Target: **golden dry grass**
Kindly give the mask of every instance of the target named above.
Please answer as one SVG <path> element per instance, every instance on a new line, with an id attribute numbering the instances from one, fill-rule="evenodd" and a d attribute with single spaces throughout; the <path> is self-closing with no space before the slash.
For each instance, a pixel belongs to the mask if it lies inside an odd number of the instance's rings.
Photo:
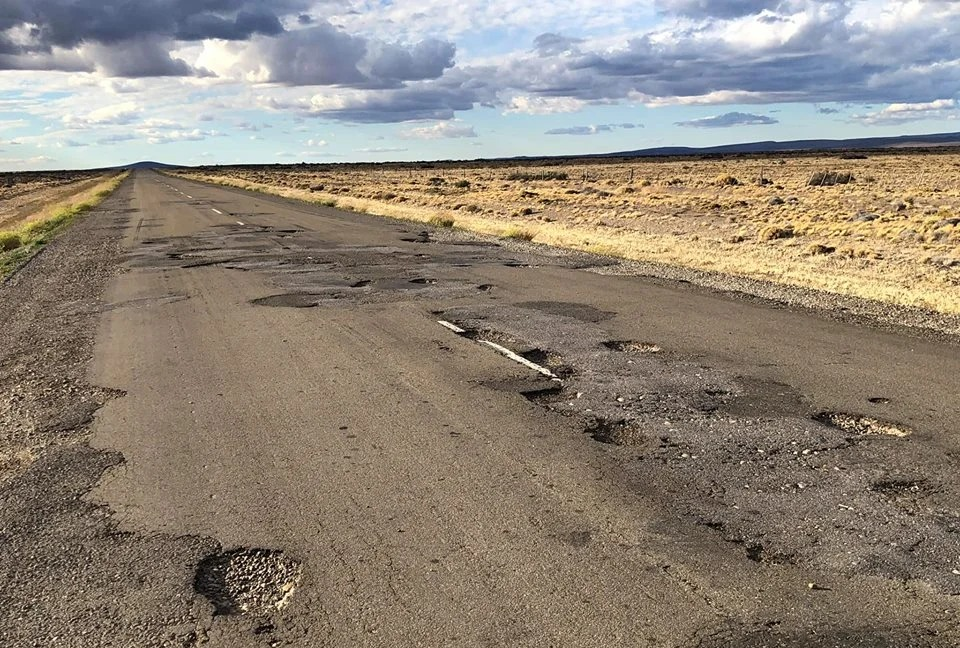
<path id="1" fill-rule="evenodd" d="M 838 156 L 712 160 L 652 160 L 570 163 L 561 166 L 451 165 L 345 165 L 204 169 L 178 172 L 192 178 L 258 190 L 362 212 L 425 222 L 454 220 L 457 227 L 500 236 L 521 236 L 538 242 L 641 260 L 722 272 L 949 313 L 960 313 L 960 154 L 929 152 L 872 155 L 867 159 L 842 159 Z M 849 182 L 832 184 L 822 178 L 853 176 Z"/>

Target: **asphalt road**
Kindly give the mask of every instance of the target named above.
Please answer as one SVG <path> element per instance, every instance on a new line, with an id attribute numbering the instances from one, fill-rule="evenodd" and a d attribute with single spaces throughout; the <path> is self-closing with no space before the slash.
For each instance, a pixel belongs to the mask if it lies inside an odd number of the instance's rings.
<path id="1" fill-rule="evenodd" d="M 71 398 L 48 400 L 59 389 L 0 382 L 15 405 L 33 388 L 38 422 L 83 403 L 73 419 L 31 427 L 33 456 L 12 467 L 3 486 L 4 595 L 0 634 L 10 645 L 419 646 L 960 646 L 956 615 L 960 590 L 960 486 L 957 482 L 960 355 L 954 342 L 875 330 L 686 286 L 597 272 L 608 260 L 442 231 L 138 171 L 104 207 L 74 227 L 0 292 L 0 298 L 49 301 L 0 315 L 24 323 L 16 335 L 34 349 L 36 330 L 73 326 L 70 341 L 51 331 L 43 348 L 74 350 L 46 358 L 37 385 L 69 377 Z M 505 346 L 560 376 L 554 381 L 504 356 L 482 340 Z M 86 284 L 83 301 L 54 291 Z M 28 369 L 8 351 L 8 377 Z M 56 304 L 80 304 L 65 316 Z M 467 331 L 458 336 L 438 319 Z"/>

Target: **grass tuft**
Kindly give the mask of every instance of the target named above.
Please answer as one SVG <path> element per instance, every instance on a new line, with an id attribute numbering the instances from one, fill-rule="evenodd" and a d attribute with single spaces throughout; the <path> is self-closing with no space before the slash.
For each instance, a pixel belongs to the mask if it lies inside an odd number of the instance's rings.
<path id="1" fill-rule="evenodd" d="M 436 227 L 445 228 L 452 228 L 456 222 L 453 218 L 437 215 L 430 218 L 427 222 L 432 225 Z"/>
<path id="2" fill-rule="evenodd" d="M 510 227 L 503 234 L 503 238 L 526 241 L 531 241 L 536 237 L 536 233 L 530 230 L 516 227 Z"/>

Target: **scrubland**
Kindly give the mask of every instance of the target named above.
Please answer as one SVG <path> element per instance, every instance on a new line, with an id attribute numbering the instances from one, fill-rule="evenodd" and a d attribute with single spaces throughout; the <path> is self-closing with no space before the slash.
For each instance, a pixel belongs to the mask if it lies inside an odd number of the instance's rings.
<path id="1" fill-rule="evenodd" d="M 84 172 L 40 172 L 34 173 L 0 174 L 0 278 L 18 266 L 45 244 L 56 231 L 67 224 L 76 216 L 96 206 L 116 188 L 127 174 L 114 172 Z"/>
<path id="2" fill-rule="evenodd" d="M 955 314 L 960 313 L 960 153 L 944 150 L 883 153 L 709 158 L 705 159 L 573 160 L 566 161 L 357 165 L 306 165 L 199 168 L 175 172 L 185 177 L 271 193 L 336 207 L 640 260 L 730 274 Z"/>

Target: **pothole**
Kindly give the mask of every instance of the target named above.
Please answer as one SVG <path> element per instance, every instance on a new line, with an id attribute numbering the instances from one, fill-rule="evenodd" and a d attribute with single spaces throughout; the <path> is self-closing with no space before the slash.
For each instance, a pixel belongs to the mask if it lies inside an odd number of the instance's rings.
<path id="1" fill-rule="evenodd" d="M 287 604 L 302 576 L 302 566 L 300 562 L 285 555 L 282 551 L 257 548 L 243 548 L 207 556 L 199 563 L 194 580 L 194 590 L 208 599 L 215 607 L 217 614 L 227 615 L 238 614 L 264 614 L 280 610 Z"/>
<path id="2" fill-rule="evenodd" d="M 917 495 L 932 490 L 926 479 L 907 479 L 889 478 L 876 481 L 869 487 L 871 491 L 890 497 L 896 497 L 906 495 Z"/>
<path id="3" fill-rule="evenodd" d="M 292 293 L 288 294 L 281 294 L 255 299 L 250 302 L 255 305 L 273 307 L 304 308 L 311 308 L 316 306 L 320 296 L 312 294 L 298 293 Z"/>
<path id="4" fill-rule="evenodd" d="M 525 359 L 550 370 L 558 377 L 562 378 L 572 376 L 574 372 L 571 366 L 566 365 L 563 358 L 558 354 L 537 348 L 534 348 L 518 354 Z"/>
<path id="5" fill-rule="evenodd" d="M 553 382 L 545 385 L 521 390 L 520 394 L 530 402 L 548 408 L 552 405 L 563 401 L 563 389 L 561 383 Z"/>
<path id="6" fill-rule="evenodd" d="M 910 435 L 912 431 L 904 427 L 888 422 L 869 417 L 833 412 L 822 412 L 813 416 L 814 420 L 847 433 L 865 436 L 883 436 L 906 437 Z"/>
<path id="7" fill-rule="evenodd" d="M 623 446 L 641 446 L 646 442 L 646 438 L 641 432 L 635 422 L 623 419 L 615 420 L 599 417 L 592 420 L 587 426 L 584 431 L 597 441 L 608 444 Z"/>
<path id="8" fill-rule="evenodd" d="M 421 231 L 418 235 L 411 237 L 402 237 L 400 240 L 404 242 L 427 243 L 431 242 L 430 232 L 426 231 Z"/>
<path id="9" fill-rule="evenodd" d="M 867 399 L 868 402 L 874 404 L 888 404 L 892 401 L 888 398 L 884 397 L 872 397 Z"/>
<path id="10" fill-rule="evenodd" d="M 423 285 L 431 285 L 437 283 L 437 279 L 427 278 L 416 278 L 411 280 L 408 282 L 412 284 Z"/>
<path id="11" fill-rule="evenodd" d="M 372 281 L 370 280 L 361 280 L 353 283 L 348 287 L 353 288 L 362 288 L 371 285 Z"/>
<path id="12" fill-rule="evenodd" d="M 624 353 L 643 354 L 656 354 L 662 352 L 662 348 L 654 343 L 634 341 L 613 340 L 602 342 L 603 346 L 611 350 Z"/>

